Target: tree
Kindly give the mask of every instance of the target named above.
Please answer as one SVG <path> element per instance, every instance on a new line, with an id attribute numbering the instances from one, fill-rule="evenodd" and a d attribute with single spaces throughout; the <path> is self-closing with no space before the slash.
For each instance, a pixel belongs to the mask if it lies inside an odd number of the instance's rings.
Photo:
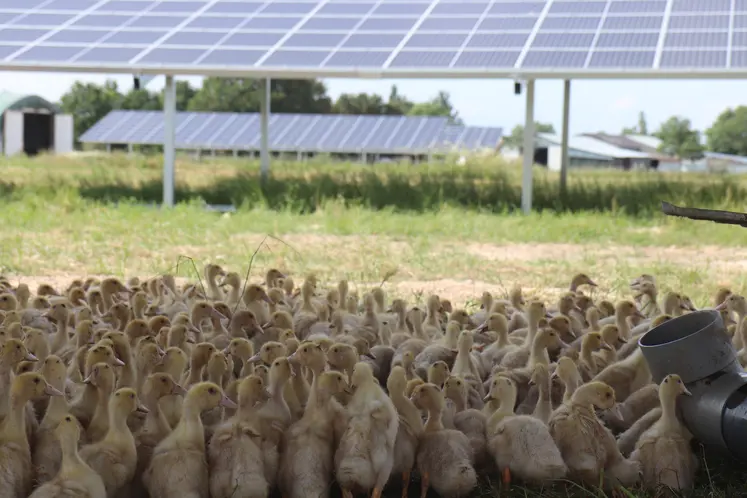
<path id="1" fill-rule="evenodd" d="M 448 117 L 450 122 L 454 124 L 463 124 L 452 104 L 450 100 L 450 96 L 448 92 L 440 91 L 438 95 L 429 101 L 414 104 L 407 114 L 411 116 L 441 116 Z"/>
<path id="2" fill-rule="evenodd" d="M 152 93 L 145 89 L 132 89 L 121 98 L 119 108 L 127 110 L 163 110 L 162 99 L 156 94 Z"/>
<path id="3" fill-rule="evenodd" d="M 258 112 L 260 108 L 259 80 L 240 78 L 222 78 L 208 77 L 203 80 L 202 86 L 190 100 L 188 107 L 190 111 L 229 112 L 243 113 L 248 112 Z M 329 113 L 332 107 L 330 98 L 326 95 L 326 87 L 320 82 L 312 80 L 272 80 L 270 88 L 271 92 L 271 112 L 300 113 Z"/>
<path id="4" fill-rule="evenodd" d="M 644 135 L 648 135 L 647 123 L 646 120 L 645 115 L 643 111 L 640 111 L 639 115 L 638 126 L 638 134 Z"/>
<path id="5" fill-rule="evenodd" d="M 690 120 L 674 116 L 663 123 L 660 128 L 654 135 L 662 141 L 659 150 L 668 154 L 672 154 L 680 157 L 690 159 L 699 157 L 703 151 L 703 147 L 700 142 L 700 135 L 698 131 L 692 129 Z"/>
<path id="6" fill-rule="evenodd" d="M 622 133 L 624 135 L 648 135 L 647 123 L 644 112 L 642 110 L 639 114 L 638 122 L 637 126 L 631 127 L 627 127 L 623 128 Z"/>
<path id="7" fill-rule="evenodd" d="M 524 128 L 522 125 L 516 125 L 512 130 L 511 135 L 504 137 L 504 146 L 521 150 L 523 146 Z M 545 123 L 535 122 L 535 133 L 550 133 L 552 134 L 556 133 L 553 125 L 549 123 Z"/>
<path id="8" fill-rule="evenodd" d="M 193 87 L 192 87 L 188 81 L 176 81 L 176 111 L 188 111 L 189 103 L 196 93 L 198 91 Z M 163 91 L 158 95 L 159 109 L 163 109 L 163 103 L 164 99 L 163 97 L 164 93 Z"/>
<path id="9" fill-rule="evenodd" d="M 399 94 L 396 85 L 392 85 L 388 101 L 386 105 L 385 113 L 391 115 L 405 115 L 409 113 L 415 104 Z"/>
<path id="10" fill-rule="evenodd" d="M 747 107 L 740 106 L 735 109 L 730 108 L 721 113 L 711 127 L 705 132 L 709 149 L 715 152 L 738 155 L 743 156 L 747 156 Z"/>
<path id="11" fill-rule="evenodd" d="M 333 105 L 333 112 L 337 114 L 366 115 L 376 115 L 385 114 L 387 107 L 381 96 L 374 94 L 359 93 L 357 94 L 344 94 L 340 95 Z"/>
<path id="12" fill-rule="evenodd" d="M 75 82 L 71 89 L 61 97 L 61 108 L 63 112 L 73 115 L 74 119 L 74 138 L 77 143 L 80 135 L 113 110 L 119 108 L 122 98 L 118 90 L 116 82 L 108 79 L 105 84 L 101 86 L 93 83 L 87 83 Z"/>

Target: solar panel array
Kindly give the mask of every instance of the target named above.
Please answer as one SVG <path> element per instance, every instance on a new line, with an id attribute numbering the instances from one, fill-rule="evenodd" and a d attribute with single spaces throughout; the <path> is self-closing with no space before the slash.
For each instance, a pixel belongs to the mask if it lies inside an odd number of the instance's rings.
<path id="1" fill-rule="evenodd" d="M 747 70 L 747 0 L 1 0 L 0 5 L 0 68 L 74 69 L 103 72 L 167 71 L 180 74 L 261 74 L 273 76 L 382 75 L 482 76 L 493 74 L 514 75 L 564 71 L 579 75 L 619 71 L 677 73 Z"/>
<path id="2" fill-rule="evenodd" d="M 274 151 L 289 152 L 400 154 L 421 154 L 453 148 L 468 149 L 495 148 L 503 133 L 500 128 L 467 127 L 450 125 L 446 117 L 291 114 L 278 114 L 269 116 L 269 148 Z M 223 150 L 260 150 L 260 115 L 256 113 L 222 113 L 180 112 L 175 115 L 176 147 L 182 149 Z M 84 143 L 163 145 L 164 117 L 161 111 L 112 111 L 82 135 L 80 141 Z"/>

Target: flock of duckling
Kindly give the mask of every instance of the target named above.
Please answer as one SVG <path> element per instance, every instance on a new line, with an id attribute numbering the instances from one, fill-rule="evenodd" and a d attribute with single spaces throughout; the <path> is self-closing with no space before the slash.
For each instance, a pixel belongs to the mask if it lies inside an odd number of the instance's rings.
<path id="1" fill-rule="evenodd" d="M 116 278 L 75 280 L 64 290 L 42 283 L 33 297 L 28 286 L 0 279 L 0 495 L 5 498 L 149 496 L 153 498 L 266 497 L 276 488 L 284 498 L 326 498 L 336 482 L 345 498 L 364 492 L 378 498 L 386 486 L 398 487 L 406 498 L 412 474 L 418 474 L 422 498 L 430 489 L 445 497 L 466 497 L 478 484 L 478 475 L 498 474 L 506 486 L 514 478 L 530 485 L 565 479 L 615 492 L 622 486 L 692 488 L 697 461 L 689 445 L 692 436 L 675 415 L 676 397 L 690 394 L 676 374 L 655 385 L 636 342 L 651 327 L 696 308 L 686 296 L 669 291 L 660 302 L 654 277 L 643 275 L 632 282 L 633 298 L 615 303 L 594 299 L 578 288 L 597 284 L 580 273 L 554 306 L 525 298 L 517 286 L 504 301 L 484 292 L 480 311 L 471 314 L 432 294 L 421 308 L 396 298 L 387 307 L 384 289 L 377 287 L 359 298 L 344 280 L 325 292 L 311 275 L 296 289 L 292 278 L 275 269 L 268 270 L 264 284 L 245 284 L 238 275 L 211 264 L 205 267 L 205 289 L 200 282 L 177 286 L 173 275 L 123 282 Z M 715 300 L 730 328 L 741 362 L 747 361 L 747 327 L 739 328 L 747 314 L 746 298 L 720 288 Z"/>

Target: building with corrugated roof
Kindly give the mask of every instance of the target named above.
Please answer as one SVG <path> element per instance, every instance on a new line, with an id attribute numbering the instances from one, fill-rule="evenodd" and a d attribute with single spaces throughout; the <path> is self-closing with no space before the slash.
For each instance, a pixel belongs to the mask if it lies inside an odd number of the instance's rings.
<path id="1" fill-rule="evenodd" d="M 61 113 L 59 107 L 43 98 L 35 95 L 23 95 L 5 91 L 0 91 L 0 152 L 7 156 L 23 153 L 33 155 L 43 152 L 65 153 L 73 151 L 73 119 L 71 115 Z"/>

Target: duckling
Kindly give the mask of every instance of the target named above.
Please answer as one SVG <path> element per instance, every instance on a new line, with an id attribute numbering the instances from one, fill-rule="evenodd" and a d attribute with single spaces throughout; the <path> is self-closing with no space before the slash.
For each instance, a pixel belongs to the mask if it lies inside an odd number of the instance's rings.
<path id="1" fill-rule="evenodd" d="M 486 397 L 486 402 L 496 400 L 500 403 L 498 410 L 491 414 L 486 426 L 487 446 L 489 451 L 502 474 L 502 479 L 505 484 L 509 484 L 512 474 L 531 482 L 543 483 L 550 480 L 563 478 L 568 471 L 559 450 L 551 436 L 547 425 L 538 418 L 526 415 L 514 415 L 514 408 L 517 397 L 516 385 L 511 379 L 497 375 L 491 382 L 490 391 Z"/>
<path id="2" fill-rule="evenodd" d="M 537 364 L 534 368 L 530 381 L 530 385 L 536 385 L 538 390 L 538 398 L 532 414 L 536 418 L 547 424 L 551 415 L 553 408 L 551 397 L 551 377 L 547 366 L 543 364 Z"/>
<path id="3" fill-rule="evenodd" d="M 606 487 L 613 487 L 617 484 L 628 487 L 637 483 L 641 468 L 638 462 L 625 459 L 619 451 L 612 435 L 596 416 L 594 408 L 603 409 L 613 408 L 615 404 L 615 390 L 604 382 L 594 381 L 577 388 L 569 403 L 563 404 L 553 413 L 549 422 L 550 432 L 560 451 L 572 477 L 589 485 L 598 485 L 602 476 Z"/>
<path id="4" fill-rule="evenodd" d="M 61 497 L 80 498 L 107 498 L 106 488 L 101 476 L 88 465 L 80 456 L 78 452 L 78 442 L 80 438 L 81 431 L 79 422 L 71 415 L 65 415 L 54 430 L 57 439 L 61 448 L 61 462 L 59 470 L 51 481 L 45 482 L 32 493 L 29 498 L 57 498 Z"/>
<path id="5" fill-rule="evenodd" d="M 94 443 L 105 437 L 110 427 L 110 420 L 109 399 L 115 388 L 115 375 L 113 369 L 107 364 L 102 362 L 95 365 L 94 366 L 89 377 L 85 379 L 84 383 L 93 385 L 96 390 L 96 407 L 92 418 L 86 431 L 86 441 Z"/>
<path id="6" fill-rule="evenodd" d="M 209 481 L 205 447 L 204 431 L 200 416 L 201 413 L 221 405 L 227 408 L 237 409 L 236 405 L 225 396 L 219 386 L 209 382 L 202 382 L 192 386 L 185 397 L 182 417 L 174 429 L 155 449 L 149 466 L 143 475 L 143 481 L 150 496 L 156 498 L 168 498 L 205 497 L 209 496 Z"/>
<path id="7" fill-rule="evenodd" d="M 643 471 L 643 483 L 646 488 L 655 489 L 662 485 L 674 490 L 683 491 L 691 489 L 699 462 L 691 450 L 689 433 L 676 416 L 676 400 L 679 395 L 692 395 L 677 374 L 671 374 L 664 378 L 659 388 L 659 394 L 662 411 L 661 417 L 652 427 L 643 434 L 636 444 L 630 459 L 639 463 Z"/>
<path id="8" fill-rule="evenodd" d="M 116 391 L 109 399 L 109 427 L 108 431 L 102 440 L 82 448 L 79 457 L 102 477 L 108 497 L 114 497 L 129 484 L 135 473 L 137 462 L 137 451 L 134 437 L 127 424 L 127 417 L 136 410 L 146 412 L 148 410 L 140 405 L 135 389 L 123 388 Z"/>
<path id="9" fill-rule="evenodd" d="M 350 383 L 352 396 L 346 410 L 348 415 L 348 428 L 342 436 L 335 455 L 336 470 L 335 475 L 345 498 L 352 498 L 354 489 L 368 491 L 373 488 L 372 498 L 380 498 L 384 486 L 389 478 L 393 464 L 394 446 L 397 434 L 399 420 L 395 406 L 376 382 L 370 365 L 360 362 L 355 365 Z M 370 437 L 376 433 L 376 438 Z"/>
<path id="10" fill-rule="evenodd" d="M 238 389 L 239 406 L 236 415 L 215 430 L 210 440 L 207 452 L 210 481 L 210 497 L 215 498 L 230 498 L 236 496 L 251 498 L 266 498 L 269 494 L 270 488 L 264 473 L 264 463 L 261 451 L 261 437 L 256 416 L 256 405 L 268 400 L 268 393 L 261 378 L 255 375 L 251 375 L 241 380 Z"/>
<path id="11" fill-rule="evenodd" d="M 615 391 L 616 399 L 620 401 L 627 399 L 630 394 L 635 392 L 644 386 L 652 382 L 651 373 L 640 349 L 637 349 L 631 356 L 607 367 L 595 376 L 593 380 L 600 381 L 612 387 Z"/>
<path id="12" fill-rule="evenodd" d="M 291 423 L 292 419 L 290 409 L 284 397 L 284 390 L 292 375 L 292 369 L 288 357 L 281 357 L 274 360 L 270 369 L 268 387 L 271 396 L 258 410 L 259 429 L 262 436 L 262 451 L 265 468 L 265 477 L 271 487 L 275 487 L 279 463 L 280 447 L 283 433 Z"/>
<path id="13" fill-rule="evenodd" d="M 456 358 L 458 351 L 458 341 L 461 331 L 459 323 L 454 321 L 447 322 L 445 335 L 439 342 L 426 346 L 414 359 L 414 366 L 415 370 L 419 376 L 424 377 L 427 375 L 427 367 L 438 360 L 444 361 L 448 364 L 453 364 Z"/>
<path id="14" fill-rule="evenodd" d="M 215 301 L 223 299 L 224 295 L 218 284 L 217 279 L 220 277 L 226 277 L 226 272 L 218 265 L 208 263 L 204 268 L 204 274 L 207 284 L 208 298 Z"/>
<path id="15" fill-rule="evenodd" d="M 596 362 L 596 359 L 592 353 L 600 349 L 609 351 L 613 348 L 605 342 L 599 332 L 591 332 L 584 335 L 582 342 L 579 360 L 577 365 L 584 381 L 590 381 L 599 371 L 599 367 Z"/>
<path id="16" fill-rule="evenodd" d="M 137 450 L 137 467 L 133 478 L 131 491 L 133 496 L 142 496 L 146 492 L 142 480 L 142 475 L 148 467 L 155 447 L 168 436 L 172 429 L 159 401 L 168 395 L 181 396 L 186 395 L 187 391 L 173 380 L 172 376 L 168 373 L 151 373 L 143 383 L 140 396 L 143 404 L 148 411 L 143 424 L 135 437 Z"/>
<path id="17" fill-rule="evenodd" d="M 13 379 L 9 394 L 10 402 L 10 410 L 0 425 L 0 463 L 4 471 L 0 475 L 0 496 L 12 498 L 24 498 L 28 496 L 31 490 L 33 472 L 29 442 L 26 431 L 26 421 L 25 406 L 32 399 L 44 396 L 63 396 L 62 392 L 49 385 L 41 374 L 34 372 L 19 374 Z"/>
<path id="18" fill-rule="evenodd" d="M 35 435 L 32 454 L 36 482 L 42 484 L 52 479 L 58 472 L 62 458 L 62 454 L 59 441 L 56 433 L 57 427 L 68 412 L 69 406 L 65 396 L 52 396 Z M 44 362 L 40 371 L 47 383 L 59 391 L 64 393 L 66 377 L 66 369 L 62 360 L 54 355 L 50 355 Z"/>
<path id="19" fill-rule="evenodd" d="M 555 370 L 551 376 L 551 380 L 556 378 L 560 380 L 564 389 L 562 395 L 562 403 L 568 403 L 576 389 L 583 384 L 583 381 L 577 367 L 576 363 L 569 357 L 563 357 L 558 360 Z M 554 402 L 554 407 L 561 403 L 559 402 Z"/>
<path id="20" fill-rule="evenodd" d="M 450 376 L 444 384 L 443 391 L 446 399 L 451 401 L 455 406 L 455 413 L 453 417 L 453 424 L 454 428 L 462 432 L 469 438 L 473 451 L 473 460 L 476 465 L 480 466 L 486 458 L 486 427 L 487 419 L 484 413 L 479 410 L 472 408 L 468 408 L 467 404 L 469 388 L 469 384 L 461 378 L 457 376 Z"/>
<path id="21" fill-rule="evenodd" d="M 242 297 L 242 300 L 247 310 L 251 311 L 255 316 L 260 324 L 266 323 L 270 320 L 269 305 L 271 301 L 265 290 L 260 285 L 254 284 L 249 284 L 246 289 Z"/>
<path id="22" fill-rule="evenodd" d="M 466 496 L 477 486 L 477 476 L 473 466 L 471 445 L 466 435 L 459 431 L 444 428 L 442 421 L 442 414 L 444 407 L 444 398 L 439 387 L 433 384 L 427 383 L 415 387 L 411 399 L 417 408 L 429 412 L 417 451 L 416 462 L 421 478 L 421 496 L 425 496 L 429 487 L 433 487 L 438 494 L 444 496 Z"/>
<path id="23" fill-rule="evenodd" d="M 509 341 L 508 328 L 508 321 L 505 315 L 498 313 L 491 313 L 484 324 L 477 329 L 480 333 L 484 330 L 495 333 L 496 337 L 495 341 L 483 349 L 480 354 L 481 361 L 485 370 L 490 370 L 495 365 L 500 363 L 505 355 L 511 350 L 517 348 Z"/>
<path id="24" fill-rule="evenodd" d="M 312 298 L 314 293 L 314 282 L 308 279 L 302 284 L 301 291 L 302 305 L 298 312 L 294 315 L 293 324 L 293 329 L 297 335 L 301 340 L 305 339 L 309 334 L 312 325 L 320 320 L 312 302 Z"/>
<path id="25" fill-rule="evenodd" d="M 402 498 L 407 498 L 411 472 L 414 467 L 419 438 L 423 431 L 423 423 L 419 410 L 406 395 L 407 381 L 405 370 L 400 366 L 395 366 L 391 371 L 387 380 L 387 390 L 399 416 L 399 422 L 396 440 L 394 446 L 394 462 L 392 467 L 391 476 L 401 475 L 402 481 Z"/>
<path id="26" fill-rule="evenodd" d="M 69 339 L 68 328 L 68 324 L 70 312 L 71 311 L 68 304 L 64 302 L 60 302 L 53 305 L 45 314 L 45 316 L 52 319 L 56 324 L 56 332 L 52 337 L 50 343 L 50 352 L 56 354 L 67 348 Z"/>
<path id="27" fill-rule="evenodd" d="M 175 382 L 183 377 L 188 361 L 186 354 L 180 348 L 168 348 L 165 352 L 160 366 L 156 368 L 156 373 L 168 373 Z M 159 404 L 170 427 L 175 427 L 178 423 L 181 416 L 183 400 L 183 394 L 169 394 L 160 399 Z"/>
<path id="28" fill-rule="evenodd" d="M 528 304 L 527 315 L 528 325 L 525 339 L 520 347 L 505 354 L 499 365 L 509 368 L 515 368 L 525 366 L 530 354 L 533 343 L 539 329 L 539 322 L 547 313 L 544 303 L 537 301 L 533 301 Z"/>
<path id="29" fill-rule="evenodd" d="M 278 477 L 278 485 L 284 498 L 328 497 L 333 480 L 334 462 L 334 453 L 337 439 L 335 426 L 344 414 L 344 410 L 334 397 L 348 389 L 348 383 L 344 374 L 333 371 L 323 372 L 319 371 L 315 373 L 311 392 L 303 417 L 289 428 L 285 436 Z M 303 363 L 309 362 L 309 355 L 324 355 L 319 347 L 305 344 L 298 350 L 299 360 Z"/>

